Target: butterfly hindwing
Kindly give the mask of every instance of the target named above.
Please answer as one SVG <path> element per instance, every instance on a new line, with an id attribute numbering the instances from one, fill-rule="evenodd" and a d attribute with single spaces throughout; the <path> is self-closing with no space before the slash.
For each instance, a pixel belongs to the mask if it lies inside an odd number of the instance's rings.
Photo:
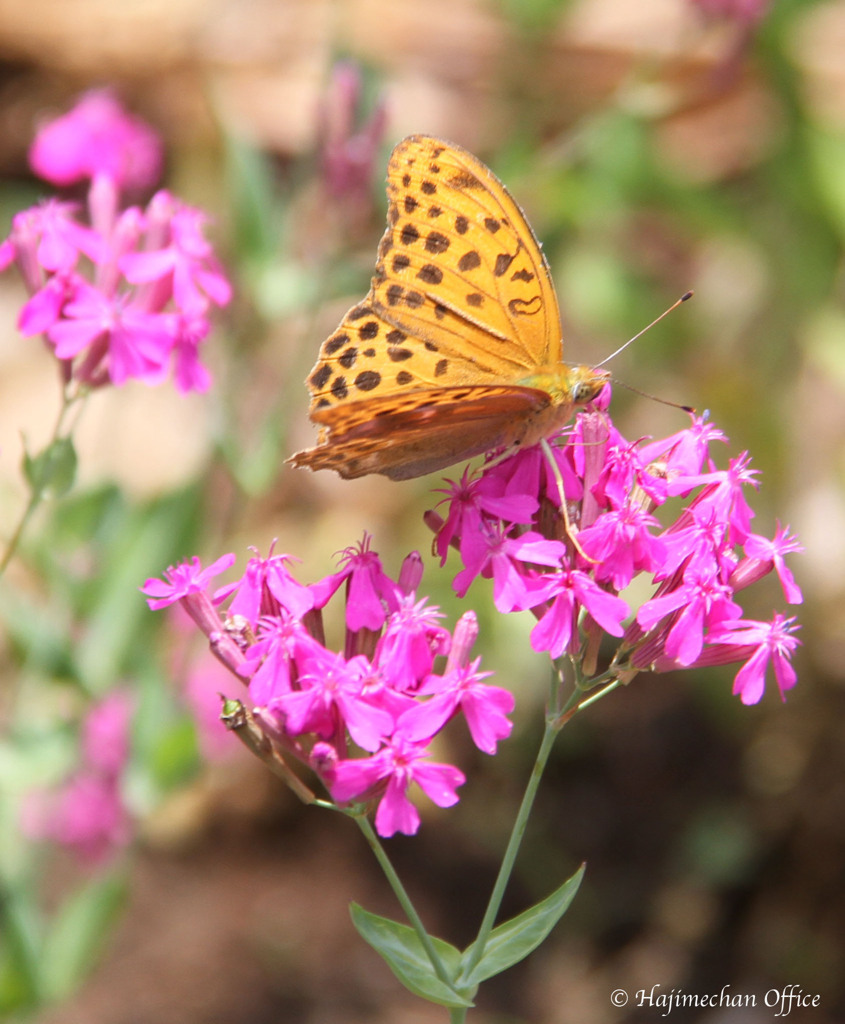
<path id="1" fill-rule="evenodd" d="M 321 427 L 320 443 L 315 447 L 298 453 L 291 460 L 296 467 L 307 466 L 313 469 L 332 468 L 347 480 L 378 471 L 394 480 L 408 479 L 441 469 L 463 459 L 514 444 L 513 423 L 518 422 L 528 426 L 533 418 L 541 417 L 550 405 L 549 396 L 539 389 L 505 386 L 480 386 L 437 389 L 428 394 L 420 392 L 400 400 L 388 395 L 316 411 L 312 417 Z"/>

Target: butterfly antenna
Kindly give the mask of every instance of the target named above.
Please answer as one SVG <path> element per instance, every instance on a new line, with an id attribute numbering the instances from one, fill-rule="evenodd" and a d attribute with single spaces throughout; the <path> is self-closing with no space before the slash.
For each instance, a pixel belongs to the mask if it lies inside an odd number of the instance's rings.
<path id="1" fill-rule="evenodd" d="M 622 381 L 614 379 L 612 383 L 623 387 L 632 392 L 650 400 L 675 408 L 690 414 L 694 415 L 696 411 L 694 407 L 684 404 L 678 403 L 652 395 Z"/>
<path id="2" fill-rule="evenodd" d="M 688 300 L 693 296 L 694 292 L 691 290 L 685 293 L 668 308 L 645 327 L 594 367 L 594 369 L 600 368 L 618 355 L 645 333 L 680 305 Z"/>

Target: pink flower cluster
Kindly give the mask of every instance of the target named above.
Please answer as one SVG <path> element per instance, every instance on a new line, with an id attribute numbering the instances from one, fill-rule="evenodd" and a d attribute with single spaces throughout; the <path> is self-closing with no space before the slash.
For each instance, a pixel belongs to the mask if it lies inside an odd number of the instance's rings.
<path id="1" fill-rule="evenodd" d="M 488 464 L 478 476 L 467 471 L 446 489 L 447 518 L 431 510 L 425 519 L 436 534 L 435 547 L 444 562 L 450 547 L 458 550 L 464 567 L 455 577 L 455 590 L 463 596 L 476 576 L 492 578 L 495 605 L 501 613 L 530 609 L 537 619 L 529 642 L 555 659 L 567 653 L 593 672 L 603 633 L 620 639 L 615 654 L 600 680 L 628 679 L 642 669 L 660 671 L 742 661 L 733 689 L 747 705 L 761 700 L 770 664 L 781 696 L 796 683 L 790 657 L 797 644 L 795 620 L 776 612 L 768 623 L 744 618 L 737 593 L 774 570 L 778 574 L 786 601 L 800 604 L 802 595 L 783 559 L 802 546 L 779 526 L 772 540 L 750 532 L 753 513 L 746 500 L 746 488 L 757 485 L 747 452 L 730 461 L 727 470 L 716 469 L 708 447 L 727 438 L 704 418 L 693 418 L 691 426 L 659 441 L 626 441 L 605 412 L 597 409 L 580 413 L 571 429 L 561 434 L 552 450 L 566 499 L 570 529 L 560 515 L 560 484 L 539 446 Z M 651 595 L 633 614 L 621 593 L 642 574 L 650 579 Z M 673 522 L 663 526 L 654 512 L 672 510 Z M 609 387 L 600 399 L 609 402 Z"/>
<path id="2" fill-rule="evenodd" d="M 396 580 L 389 578 L 366 536 L 362 544 L 343 552 L 339 571 L 308 586 L 298 581 L 289 570 L 290 555 L 252 556 L 241 579 L 210 595 L 210 580 L 233 565 L 234 555 L 225 556 L 203 570 L 198 558 L 167 569 L 164 580 L 148 579 L 143 589 L 153 610 L 179 602 L 206 635 L 216 656 L 248 686 L 252 719 L 276 752 L 316 771 L 337 804 L 377 801 L 376 830 L 384 836 L 416 833 L 421 819 L 408 794 L 414 783 L 438 806 L 453 806 L 465 777 L 455 766 L 431 760 L 430 743 L 452 718 L 462 713 L 476 746 L 490 755 L 513 728 L 506 716 L 515 706 L 509 691 L 487 684 L 478 659 L 469 660 L 478 627 L 471 611 L 462 617 L 451 634 L 440 623 L 440 611 L 415 595 L 423 568 L 418 554 L 407 557 Z M 345 643 L 340 653 L 326 645 L 322 611 L 343 587 L 345 594 Z M 219 608 L 225 601 L 228 609 L 222 617 Z"/>
<path id="3" fill-rule="evenodd" d="M 32 838 L 47 839 L 74 850 L 82 859 L 99 864 L 128 843 L 131 836 L 131 820 L 121 792 L 121 780 L 129 755 L 129 736 L 133 702 L 127 690 L 115 690 L 91 708 L 83 724 L 80 764 L 59 788 L 52 791 L 33 792 L 24 806 L 23 829 Z"/>
<path id="4" fill-rule="evenodd" d="M 73 110 L 42 128 L 29 155 L 34 171 L 58 186 L 89 180 L 86 224 L 78 203 L 51 198 L 14 216 L 9 237 L 0 246 L 0 270 L 16 262 L 30 296 L 19 315 L 19 328 L 25 336 L 42 335 L 60 362 L 63 377 L 91 388 L 135 378 L 154 386 L 173 372 L 179 391 L 205 391 L 211 382 L 207 368 L 200 362 L 200 347 L 210 329 L 209 315 L 212 305 L 223 306 L 231 300 L 231 288 L 203 232 L 206 215 L 165 191 L 158 191 L 145 207 L 120 205 L 122 192 L 152 187 L 161 169 L 161 145 L 150 128 L 127 114 L 109 93 L 95 92 L 84 96 Z"/>

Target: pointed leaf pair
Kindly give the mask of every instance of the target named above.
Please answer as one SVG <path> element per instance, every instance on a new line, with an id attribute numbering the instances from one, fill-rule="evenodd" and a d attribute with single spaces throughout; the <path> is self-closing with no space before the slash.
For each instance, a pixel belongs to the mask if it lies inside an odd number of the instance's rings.
<path id="1" fill-rule="evenodd" d="M 539 946 L 568 908 L 580 885 L 584 872 L 583 864 L 575 874 L 545 899 L 516 917 L 492 929 L 476 963 L 475 942 L 462 953 L 457 948 L 442 940 L 429 937 L 447 978 L 439 977 L 417 933 L 409 926 L 375 915 L 353 903 L 351 910 L 353 922 L 360 935 L 383 957 L 399 980 L 412 992 L 428 1001 L 452 1008 L 469 1007 L 480 983 L 501 973 L 523 959 Z"/>

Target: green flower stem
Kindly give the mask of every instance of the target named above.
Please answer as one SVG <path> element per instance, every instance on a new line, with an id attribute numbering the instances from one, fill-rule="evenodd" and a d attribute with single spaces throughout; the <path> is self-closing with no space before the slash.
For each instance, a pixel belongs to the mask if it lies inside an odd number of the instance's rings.
<path id="1" fill-rule="evenodd" d="M 43 492 L 33 489 L 28 502 L 16 527 L 8 543 L 6 550 L 0 563 L 0 576 L 1 578 L 15 554 L 25 529 L 31 517 L 40 503 Z"/>
<path id="2" fill-rule="evenodd" d="M 441 960 L 414 906 L 365 813 L 361 812 L 352 815 L 374 854 L 402 908 L 418 937 L 439 980 L 451 989 L 455 985 Z M 464 1018 L 458 1017 L 458 1022 Z"/>
<path id="3" fill-rule="evenodd" d="M 7 545 L 6 550 L 0 562 L 0 576 L 1 578 L 17 550 L 24 532 L 32 516 L 45 496 L 46 488 L 43 484 L 33 483 L 28 501 Z M 70 436 L 74 425 L 63 435 L 63 429 L 67 417 L 73 405 L 83 399 L 88 393 L 79 390 L 72 393 L 65 387 L 62 394 L 62 402 L 49 440 L 44 449 L 45 452 L 60 439 Z"/>
<path id="4" fill-rule="evenodd" d="M 579 713 L 584 710 L 612 692 L 621 685 L 625 685 L 618 679 L 609 683 L 598 692 L 580 701 L 577 709 Z"/>
<path id="5" fill-rule="evenodd" d="M 496 881 L 470 957 L 464 966 L 463 977 L 468 977 L 480 961 L 492 930 L 525 833 L 529 816 L 546 766 L 556 738 L 562 726 L 557 715 L 547 715 L 543 736 L 508 843 Z M 452 1018 L 459 1021 L 463 1018 Z"/>

